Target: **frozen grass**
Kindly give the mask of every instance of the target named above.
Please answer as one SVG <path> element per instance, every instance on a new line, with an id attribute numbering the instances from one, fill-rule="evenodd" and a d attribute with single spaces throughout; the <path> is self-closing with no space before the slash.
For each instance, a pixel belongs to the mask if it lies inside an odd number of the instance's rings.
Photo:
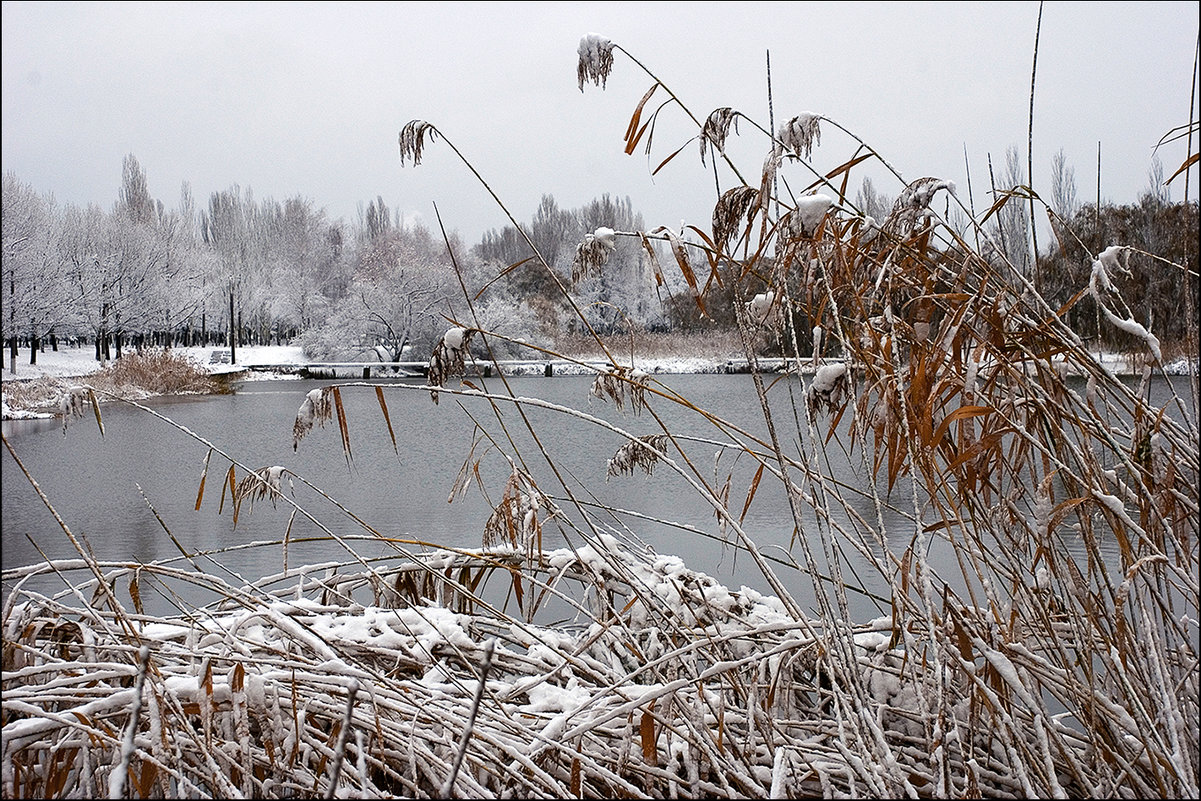
<path id="1" fill-rule="evenodd" d="M 158 395 L 209 394 L 225 391 L 226 387 L 212 377 L 200 363 L 188 355 L 158 348 L 149 348 L 139 352 L 131 351 L 102 369 L 65 375 L 44 375 L 30 380 L 4 381 L 4 404 L 6 408 L 38 413 L 52 413 L 58 409 L 60 400 L 70 387 L 83 383 L 116 396 L 133 399 L 141 399 Z M 88 360 L 68 359 L 62 361 L 74 365 L 74 370 L 81 370 Z"/>
<path id="2" fill-rule="evenodd" d="M 138 796 L 807 797 L 1196 797 L 1198 792 L 1198 442 L 1196 365 L 1166 403 L 1151 404 L 1148 384 L 1165 366 L 1150 356 L 1133 388 L 1106 369 L 1012 264 L 976 246 L 991 235 L 983 217 L 964 234 L 944 224 L 951 187 L 934 177 L 902 182 L 890 217 L 871 226 L 849 206 L 844 187 L 860 158 L 884 160 L 849 133 L 855 155 L 832 166 L 811 164 L 830 119 L 806 114 L 803 126 L 769 142 L 764 174 L 742 184 L 764 194 L 777 182 L 819 192 L 834 202 L 744 196 L 718 231 L 632 233 L 664 240 L 702 310 L 710 282 L 732 289 L 742 357 L 755 365 L 764 332 L 751 304 L 765 283 L 787 313 L 772 338 L 779 356 L 796 360 L 818 325 L 841 361 L 786 378 L 753 372 L 763 424 L 756 435 L 695 405 L 634 368 L 644 336 L 612 335 L 578 348 L 606 359 L 592 395 L 569 407 L 512 395 L 502 374 L 485 389 L 455 380 L 459 362 L 442 354 L 434 385 L 340 383 L 323 415 L 297 398 L 304 447 L 340 447 L 351 462 L 343 392 L 373 392 L 383 413 L 376 447 L 397 411 L 437 390 L 477 433 L 451 497 L 477 485 L 496 500 L 476 551 L 384 538 L 351 512 L 321 535 L 346 555 L 331 563 L 288 567 L 289 537 L 147 565 L 98 561 L 63 521 L 78 558 L 5 571 L 2 788 L 6 797 L 102 796 L 114 787 Z M 675 473 L 692 491 L 679 501 L 711 508 L 726 540 L 759 570 L 762 587 L 733 589 L 638 541 L 638 515 L 601 504 L 555 457 L 570 442 L 546 441 L 528 413 L 536 409 L 608 431 L 623 449 L 594 456 L 627 483 Z M 239 461 L 191 432 L 233 502 L 268 498 L 313 521 L 305 507 L 335 499 L 273 491 L 284 473 Z M 798 533 L 789 550 L 763 551 L 743 522 L 762 482 L 776 483 L 789 499 Z M 222 566 L 245 548 L 279 549 L 281 572 L 253 582 L 231 581 Z M 620 45 L 592 36 L 581 45 L 580 82 L 605 83 Z M 417 162 L 425 145 L 455 147 L 431 124 L 415 121 L 401 134 L 402 159 Z M 711 469 L 715 447 L 757 466 L 750 485 L 731 489 Z M 847 589 L 871 579 L 888 613 L 874 620 L 852 620 Z M 676 436 L 657 413 L 671 403 L 712 426 L 710 438 Z M 724 110 L 718 125 L 697 125 L 722 163 L 735 112 Z M 829 463 L 845 453 L 861 466 L 861 486 L 840 484 Z M 587 413 L 589 397 L 629 408 L 620 426 Z M 643 100 L 630 123 L 626 145 L 652 145 Z M 483 361 L 496 334 L 473 327 L 472 332 L 471 357 Z M 505 486 L 484 486 L 483 459 L 502 460 Z M 958 569 L 940 575 L 928 555 L 932 546 L 949 550 Z M 849 575 L 848 548 L 870 566 L 870 577 Z M 801 434 L 782 438 L 776 421 L 783 408 Z M 62 591 L 37 590 L 33 577 L 61 576 Z M 488 417 L 469 415 L 467 401 L 487 404 Z M 150 595 L 175 611 L 148 614 Z M 311 422 L 329 417 L 339 424 L 317 433 Z M 542 546 L 550 531 L 566 548 Z M 1197 274 L 1181 269 L 1182 292 Z"/>

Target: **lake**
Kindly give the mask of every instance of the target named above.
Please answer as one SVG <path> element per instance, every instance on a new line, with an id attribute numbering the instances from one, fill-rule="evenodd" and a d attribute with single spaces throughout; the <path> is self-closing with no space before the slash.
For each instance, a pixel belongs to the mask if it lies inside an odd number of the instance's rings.
<path id="1" fill-rule="evenodd" d="M 279 464 L 311 482 L 383 535 L 451 547 L 478 548 L 492 507 L 475 485 L 448 503 L 454 482 L 469 455 L 493 504 L 499 502 L 516 453 L 544 491 L 577 526 L 585 509 L 598 527 L 671 555 L 735 588 L 745 584 L 767 592 L 767 583 L 749 557 L 728 545 L 734 538 L 684 478 L 661 463 L 649 477 L 641 471 L 606 479 L 607 461 L 625 441 L 617 432 L 555 410 L 522 405 L 536 440 L 511 404 L 500 404 L 503 424 L 485 398 L 441 395 L 438 406 L 412 380 L 382 381 L 398 452 L 394 450 L 375 393 L 369 386 L 343 389 L 352 459 L 347 466 L 335 420 L 315 428 L 292 450 L 292 424 L 306 393 L 331 381 L 282 380 L 244 383 L 231 395 L 151 400 L 146 405 L 202 436 L 250 469 Z M 123 403 L 103 405 L 104 437 L 89 413 L 66 430 L 56 420 L 4 422 L 4 434 L 69 527 L 84 537 L 100 560 L 147 562 L 180 556 L 164 525 L 188 553 L 222 552 L 198 564 L 251 581 L 282 570 L 286 534 L 288 565 L 348 559 L 347 553 L 285 503 L 263 500 L 243 508 L 235 527 L 229 496 L 222 507 L 222 484 L 229 462 L 213 454 L 200 510 L 194 509 L 208 448 L 166 422 Z M 728 508 L 741 514 L 758 464 L 714 443 L 728 438 L 694 411 L 649 394 L 651 411 L 637 415 L 589 395 L 590 377 L 508 378 L 513 394 L 570 407 L 638 435 L 662 433 L 655 415 L 678 437 L 692 467 L 718 493 L 728 484 Z M 8 568 L 77 554 L 6 450 L 3 457 L 3 567 Z M 814 603 L 810 579 L 786 563 L 802 560 L 787 499 L 779 483 L 766 473 L 746 511 L 743 526 L 802 605 Z M 766 440 L 767 433 L 750 375 L 656 375 L 663 386 Z M 393 552 L 302 482 L 284 480 L 285 492 L 337 535 L 363 535 L 352 547 L 364 557 Z M 777 432 L 786 454 L 797 457 L 800 396 L 797 380 L 768 376 Z M 901 479 L 891 495 L 898 508 L 883 509 L 889 550 L 900 555 L 915 533 L 910 485 Z M 870 481 L 857 446 L 850 454 L 832 442 L 823 470 L 853 488 L 867 489 Z M 866 557 L 847 547 L 842 554 L 846 581 L 870 592 L 887 588 Z M 543 515 L 544 548 L 584 544 L 575 528 L 555 525 Z M 868 620 L 887 613 L 887 606 L 856 593 L 854 616 Z M 875 523 L 876 506 L 867 494 L 851 498 L 852 511 Z M 930 556 L 935 568 L 954 567 L 935 539 Z M 840 426 L 840 442 L 849 449 L 848 412 Z M 486 380 L 488 393 L 505 392 L 498 378 Z M 807 510 L 800 537 L 818 523 Z M 1101 543 L 1116 560 L 1116 543 Z M 799 439 L 812 452 L 808 432 Z M 553 471 L 540 450 L 553 458 Z"/>

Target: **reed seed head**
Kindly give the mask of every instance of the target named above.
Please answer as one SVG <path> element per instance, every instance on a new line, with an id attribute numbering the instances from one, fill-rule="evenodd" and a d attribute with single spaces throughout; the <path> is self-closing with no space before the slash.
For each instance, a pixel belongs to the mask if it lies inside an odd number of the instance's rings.
<path id="1" fill-rule="evenodd" d="M 577 50 L 579 58 L 577 70 L 577 75 L 581 92 L 583 91 L 585 83 L 590 80 L 596 85 L 605 88 L 606 83 L 613 66 L 613 43 L 607 38 L 595 33 L 589 33 L 581 38 Z"/>
<path id="2" fill-rule="evenodd" d="M 707 146 L 711 144 L 715 153 L 724 155 L 724 145 L 732 126 L 736 134 L 738 113 L 731 108 L 723 107 L 715 110 L 708 116 L 703 126 L 700 138 L 700 153 L 703 166 L 705 162 Z"/>
<path id="3" fill-rule="evenodd" d="M 582 242 L 578 243 L 572 266 L 572 283 L 578 283 L 589 275 L 599 270 L 607 261 L 616 248 L 615 231 L 606 227 L 598 227 L 594 233 L 586 234 Z"/>
<path id="4" fill-rule="evenodd" d="M 448 330 L 435 346 L 430 357 L 428 372 L 428 382 L 430 386 L 442 387 L 450 376 L 464 371 L 466 355 L 469 351 L 470 341 L 476 330 L 460 327 L 455 327 Z M 438 392 L 431 389 L 431 397 L 436 405 L 438 402 Z"/>
<path id="5" fill-rule="evenodd" d="M 643 436 L 627 442 L 617 450 L 613 457 L 607 461 L 606 479 L 621 474 L 633 474 L 635 468 L 640 468 L 649 476 L 660 457 L 657 452 L 665 452 L 671 439 L 665 434 Z"/>
<path id="6" fill-rule="evenodd" d="M 436 128 L 431 124 L 422 120 L 415 119 L 406 124 L 400 133 L 398 139 L 401 165 L 403 166 L 407 158 L 415 166 L 420 164 L 426 136 L 428 135 L 431 141 L 437 138 L 438 133 Z"/>

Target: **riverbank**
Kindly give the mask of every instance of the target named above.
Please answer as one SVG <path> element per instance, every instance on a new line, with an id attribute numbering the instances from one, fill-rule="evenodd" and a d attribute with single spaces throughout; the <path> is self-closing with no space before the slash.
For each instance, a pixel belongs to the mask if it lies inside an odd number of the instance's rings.
<path id="1" fill-rule="evenodd" d="M 7 420 L 49 418 L 56 414 L 58 399 L 66 389 L 102 371 L 91 348 L 64 348 L 39 353 L 37 364 L 29 365 L 27 355 L 13 373 L 7 360 L 0 371 L 4 389 L 0 397 L 0 418 Z M 265 370 L 250 370 L 242 365 L 284 365 L 301 366 L 312 363 L 300 346 L 245 346 L 237 349 L 239 365 L 228 363 L 228 349 L 208 347 L 173 348 L 170 353 L 186 358 L 200 371 L 222 381 L 270 380 L 300 377 L 294 374 Z M 746 360 L 737 354 L 710 356 L 661 356 L 635 359 L 635 367 L 649 374 L 714 374 L 747 371 Z M 594 372 L 592 365 L 604 362 L 599 355 L 527 363 L 506 371 L 513 375 L 577 375 Z M 1114 375 L 1135 375 L 1141 372 L 1142 360 L 1129 354 L 1097 353 L 1095 359 L 1103 369 Z M 764 370 L 778 371 L 798 365 L 803 373 L 814 366 L 810 360 L 782 360 L 764 359 Z M 1196 362 L 1180 357 L 1165 365 L 1165 374 L 1184 375 L 1197 368 Z M 125 387 L 124 395 L 141 398 L 164 394 L 139 387 Z M 21 391 L 16 391 L 13 385 L 21 385 Z"/>

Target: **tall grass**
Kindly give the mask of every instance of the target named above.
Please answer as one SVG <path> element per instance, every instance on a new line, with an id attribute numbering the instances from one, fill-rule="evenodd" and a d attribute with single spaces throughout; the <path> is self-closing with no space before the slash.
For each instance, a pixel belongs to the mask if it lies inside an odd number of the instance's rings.
<path id="1" fill-rule="evenodd" d="M 288 566 L 291 524 L 278 541 L 241 546 L 281 550 L 281 572 L 248 582 L 225 570 L 236 549 L 138 565 L 101 560 L 61 521 L 79 556 L 4 572 L 3 792 L 10 797 L 100 795 L 114 789 L 140 796 L 797 796 L 1196 797 L 1198 789 L 1198 435 L 1194 362 L 1191 395 L 1152 406 L 1148 386 L 1164 368 L 1145 328 L 1146 366 L 1135 387 L 1108 372 L 1022 273 L 990 246 L 990 220 L 1005 203 L 1038 201 L 1031 191 L 1008 190 L 978 219 L 961 207 L 950 183 L 933 177 L 899 182 L 899 198 L 886 220 L 861 217 L 845 193 L 858 165 L 883 158 L 824 115 L 796 115 L 775 136 L 729 108 L 700 121 L 655 76 L 629 124 L 626 148 L 653 147 L 654 116 L 681 108 L 696 122 L 699 140 L 736 184 L 716 196 L 712 230 L 614 232 L 641 240 L 658 273 L 677 269 L 703 312 L 721 287 L 731 296 L 744 358 L 756 365 L 764 339 L 814 372 L 780 377 L 752 371 L 763 427 L 721 418 L 635 369 L 625 335 L 593 339 L 607 360 L 590 397 L 629 409 L 620 426 L 575 407 L 515 396 L 504 378 L 454 383 L 467 358 L 486 361 L 497 335 L 461 319 L 441 342 L 430 386 L 343 382 L 321 415 L 302 397 L 297 420 L 279 421 L 298 447 L 339 447 L 352 462 L 343 392 L 374 392 L 387 428 L 400 403 L 453 398 L 478 434 L 451 496 L 477 486 L 497 499 L 476 551 L 385 537 L 347 509 L 345 528 L 320 530 L 346 557 L 319 565 Z M 638 540 L 638 515 L 598 502 L 535 423 L 535 409 L 608 431 L 623 447 L 595 458 L 618 481 L 650 480 L 674 471 L 704 505 L 762 577 L 761 587 L 733 589 Z M 268 498 L 321 526 L 280 480 L 312 484 L 283 468 L 246 464 L 190 431 L 219 476 L 221 502 Z M 745 516 L 763 482 L 780 485 L 798 530 L 786 559 L 762 549 Z M 1122 248 L 1096 254 L 1092 280 L 1067 304 L 1096 303 L 1116 325 L 1136 326 L 1121 301 Z M 723 153 L 738 118 L 765 137 L 765 168 L 748 182 Z M 886 616 L 854 620 L 850 550 L 886 589 Z M 591 35 L 580 44 L 579 82 L 605 83 L 621 47 Z M 756 465 L 748 487 L 721 486 L 700 456 L 719 446 Z M 426 144 L 453 143 L 430 123 L 414 122 L 401 133 L 401 159 L 417 163 Z M 712 425 L 711 439 L 679 436 L 663 420 L 671 405 Z M 861 487 L 843 485 L 829 465 L 844 453 L 860 465 Z M 810 160 L 842 136 L 852 152 L 832 168 Z M 485 486 L 484 459 L 500 459 L 509 477 L 503 487 Z M 957 570 L 941 574 L 928 554 L 933 546 L 949 550 Z M 53 594 L 33 589 L 44 575 L 61 575 L 64 589 Z M 147 614 L 147 593 L 176 608 L 174 614 Z M 672 99 L 643 120 L 647 100 L 660 89 Z M 313 430 L 312 422 L 337 416 L 337 435 Z M 1179 269 L 1183 292 L 1198 280 L 1194 264 Z M 966 230 L 947 225 L 951 207 L 971 220 Z M 486 404 L 489 417 L 469 412 L 466 399 Z M 554 275 L 569 301 L 571 278 Z"/>

